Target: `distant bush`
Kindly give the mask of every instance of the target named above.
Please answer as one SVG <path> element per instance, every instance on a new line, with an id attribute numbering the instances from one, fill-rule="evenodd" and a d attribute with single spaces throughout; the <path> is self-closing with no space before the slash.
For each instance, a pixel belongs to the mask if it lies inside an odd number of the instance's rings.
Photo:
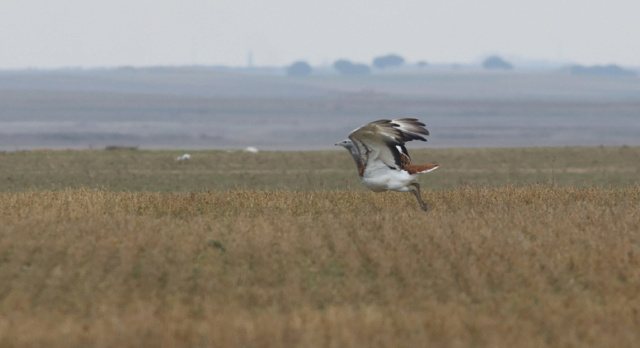
<path id="1" fill-rule="evenodd" d="M 347 60 L 341 59 L 334 62 L 333 66 L 340 74 L 347 75 L 370 74 L 371 70 L 367 65 L 358 63 L 353 63 Z"/>
<path id="2" fill-rule="evenodd" d="M 405 62 L 404 58 L 401 57 L 397 55 L 392 54 L 384 56 L 378 57 L 377 57 L 373 60 L 373 64 L 376 68 L 383 69 L 387 68 L 388 67 L 394 67 L 401 66 Z"/>
<path id="3" fill-rule="evenodd" d="M 609 65 L 605 66 L 596 65 L 598 66 L 587 66 L 575 65 L 571 67 L 571 74 L 576 75 L 588 75 L 611 76 L 635 76 L 638 74 L 636 72 L 631 70 L 625 69 L 619 66 L 614 64 Z"/>
<path id="4" fill-rule="evenodd" d="M 513 68 L 512 64 L 508 62 L 497 56 L 491 56 L 484 60 L 483 65 L 484 68 L 488 70 L 512 70 Z"/>
<path id="5" fill-rule="evenodd" d="M 311 66 L 307 63 L 303 61 L 298 61 L 287 67 L 286 71 L 287 75 L 294 76 L 303 76 L 311 74 L 312 70 Z"/>

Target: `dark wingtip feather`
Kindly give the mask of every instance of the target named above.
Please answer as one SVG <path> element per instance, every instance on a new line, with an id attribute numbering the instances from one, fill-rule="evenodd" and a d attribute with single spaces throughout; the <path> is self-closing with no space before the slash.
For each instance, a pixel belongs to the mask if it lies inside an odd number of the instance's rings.
<path id="1" fill-rule="evenodd" d="M 427 141 L 424 136 L 428 136 L 429 134 L 428 130 L 425 128 L 425 124 L 421 122 L 414 118 L 403 118 L 399 119 L 396 119 L 392 121 L 401 132 L 403 141 L 409 141 L 414 140 Z"/>

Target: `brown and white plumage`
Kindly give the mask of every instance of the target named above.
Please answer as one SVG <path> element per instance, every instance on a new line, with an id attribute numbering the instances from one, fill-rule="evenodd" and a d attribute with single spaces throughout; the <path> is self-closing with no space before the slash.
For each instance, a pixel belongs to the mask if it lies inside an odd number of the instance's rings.
<path id="1" fill-rule="evenodd" d="M 402 192 L 410 191 L 415 195 L 423 210 L 428 210 L 421 198 L 417 174 L 427 173 L 440 167 L 436 164 L 430 165 L 412 165 L 405 143 L 412 140 L 426 141 L 425 136 L 430 134 L 423 123 L 414 118 L 399 118 L 401 119 L 375 121 L 358 128 L 349 134 L 349 138 L 336 144 L 345 147 L 351 154 L 358 168 L 359 175 L 362 183 L 375 192 L 390 190 Z"/>

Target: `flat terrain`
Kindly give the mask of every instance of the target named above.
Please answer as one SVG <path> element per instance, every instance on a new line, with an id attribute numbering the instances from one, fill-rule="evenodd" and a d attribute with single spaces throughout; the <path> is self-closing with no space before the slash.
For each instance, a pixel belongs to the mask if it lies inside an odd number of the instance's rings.
<path id="1" fill-rule="evenodd" d="M 366 76 L 343 76 L 328 74 L 296 78 L 274 73 L 264 74 L 191 68 L 125 69 L 86 71 L 44 71 L 0 72 L 0 150 L 11 151 L 42 148 L 75 149 L 103 148 L 109 145 L 136 146 L 149 149 L 241 149 L 250 146 L 274 150 L 326 150 L 361 124 L 384 118 L 415 117 L 425 122 L 431 134 L 429 147 L 450 148 L 473 147 L 574 146 L 640 146 L 640 77 L 574 76 L 566 72 L 538 72 L 442 71 L 428 68 L 423 71 L 379 73 Z"/>
<path id="2" fill-rule="evenodd" d="M 185 151 L 109 151 L 97 150 L 75 151 L 33 151 L 0 153 L 0 192 L 50 189 L 77 188 L 141 191 L 189 192 L 207 190 L 251 189 L 322 190 L 367 190 L 359 181 L 355 165 L 349 154 L 341 147 L 333 151 L 297 152 L 260 152 L 256 154 L 239 151 L 188 151 L 192 156 L 191 160 L 181 162 L 174 160 Z M 533 184 L 586 187 L 596 186 L 621 187 L 638 184 L 640 180 L 640 147 L 592 147 L 493 149 L 413 149 L 410 143 L 409 150 L 415 164 L 439 163 L 441 168 L 422 177 L 421 181 L 424 189 L 450 189 L 465 185 L 494 186 Z"/>
<path id="3" fill-rule="evenodd" d="M 411 151 L 415 162 L 441 163 L 443 167 L 421 179 L 429 212 L 421 211 L 411 193 L 374 193 L 363 190 L 347 151 L 246 153 L 218 151 L 193 152 L 191 161 L 175 162 L 180 151 L 81 151 L 0 153 L 0 347 L 277 347 L 516 347 L 634 347 L 640 340 L 640 149 L 632 147 L 592 148 L 454 149 Z"/>

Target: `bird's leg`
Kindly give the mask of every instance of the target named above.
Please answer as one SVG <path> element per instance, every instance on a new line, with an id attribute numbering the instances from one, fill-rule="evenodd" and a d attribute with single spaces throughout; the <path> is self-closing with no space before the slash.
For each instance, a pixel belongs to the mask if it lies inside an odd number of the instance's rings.
<path id="1" fill-rule="evenodd" d="M 410 189 L 410 190 L 416 197 L 422 209 L 422 210 L 427 211 L 427 207 L 425 203 L 423 201 L 420 194 L 420 187 L 418 183 L 414 183 L 410 185 L 413 186 L 415 186 L 415 189 Z"/>

